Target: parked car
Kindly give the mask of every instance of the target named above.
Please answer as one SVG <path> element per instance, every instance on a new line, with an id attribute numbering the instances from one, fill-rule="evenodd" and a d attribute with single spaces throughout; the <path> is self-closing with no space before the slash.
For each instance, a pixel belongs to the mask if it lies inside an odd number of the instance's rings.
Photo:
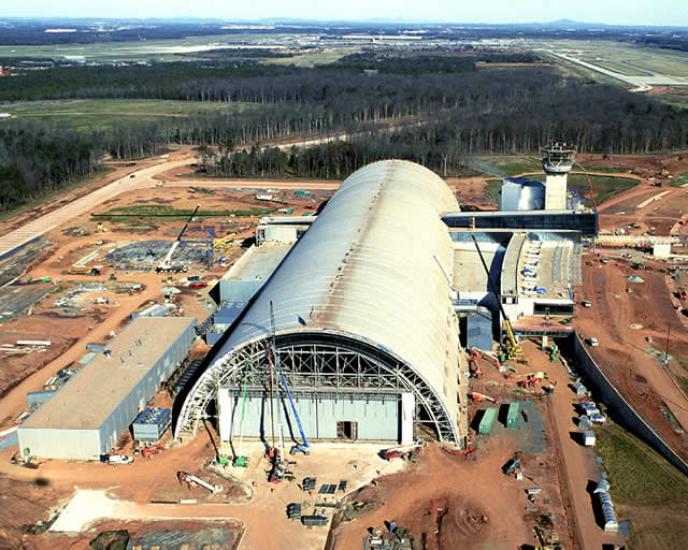
<path id="1" fill-rule="evenodd" d="M 134 458 L 126 455 L 108 455 L 108 463 L 112 465 L 129 464 L 133 463 Z"/>
<path id="2" fill-rule="evenodd" d="M 586 308 L 590 308 L 592 307 L 592 303 L 589 301 L 585 300 L 581 302 L 581 305 Z"/>
<path id="3" fill-rule="evenodd" d="M 599 424 L 604 424 L 606 421 L 606 417 L 605 417 L 601 414 L 597 413 L 599 414 L 594 414 L 590 415 L 590 419 L 592 423 Z"/>
<path id="4" fill-rule="evenodd" d="M 597 338 L 598 337 L 590 337 L 589 339 L 588 337 L 588 342 L 589 346 L 593 347 L 597 347 L 599 346 L 599 342 Z"/>
<path id="5" fill-rule="evenodd" d="M 601 414 L 599 409 L 596 407 L 592 407 L 590 408 L 584 409 L 585 414 L 589 417 L 592 418 L 592 416 L 599 415 Z"/>
<path id="6" fill-rule="evenodd" d="M 597 405 L 593 402 L 589 401 L 587 401 L 579 403 L 579 407 L 586 412 L 593 411 L 593 410 L 599 412 L 599 409 Z"/>

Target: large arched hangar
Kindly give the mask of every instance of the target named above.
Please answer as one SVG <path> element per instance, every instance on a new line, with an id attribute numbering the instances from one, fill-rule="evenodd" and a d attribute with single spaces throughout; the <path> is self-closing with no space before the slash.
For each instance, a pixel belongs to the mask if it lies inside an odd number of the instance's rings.
<path id="1" fill-rule="evenodd" d="M 177 438 L 194 433 L 199 421 L 215 409 L 223 444 L 238 435 L 269 437 L 271 431 L 282 429 L 297 435 L 279 372 L 271 366 L 269 349 L 272 333 L 281 367 L 307 436 L 312 439 L 398 440 L 405 443 L 427 432 L 440 440 L 459 444 L 459 407 L 460 403 L 458 321 L 452 305 L 452 244 L 441 214 L 458 211 L 458 204 L 450 188 L 432 172 L 410 161 L 380 161 L 360 169 L 345 180 L 305 235 L 296 243 L 224 339 L 184 401 L 176 426 Z M 274 326 L 271 322 L 271 304 L 274 311 Z"/>

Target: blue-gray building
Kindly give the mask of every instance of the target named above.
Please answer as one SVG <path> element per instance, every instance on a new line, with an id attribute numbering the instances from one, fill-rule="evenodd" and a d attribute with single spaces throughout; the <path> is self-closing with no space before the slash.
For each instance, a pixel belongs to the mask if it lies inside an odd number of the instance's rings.
<path id="1" fill-rule="evenodd" d="M 155 443 L 159 441 L 166 430 L 170 427 L 172 418 L 171 408 L 148 407 L 137 416 L 132 425 L 132 434 L 135 440 L 145 443 Z"/>
<path id="2" fill-rule="evenodd" d="M 18 429 L 19 448 L 23 455 L 65 459 L 95 459 L 112 449 L 121 435 L 127 431 L 134 420 L 160 386 L 186 357 L 196 337 L 194 318 L 154 318 L 142 317 L 131 322 L 106 347 L 105 351 L 82 368 L 71 380 L 24 423 Z"/>

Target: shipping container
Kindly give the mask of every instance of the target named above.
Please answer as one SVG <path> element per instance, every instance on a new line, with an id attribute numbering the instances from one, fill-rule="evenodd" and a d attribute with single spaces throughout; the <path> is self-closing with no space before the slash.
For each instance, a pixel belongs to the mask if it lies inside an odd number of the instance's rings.
<path id="1" fill-rule="evenodd" d="M 583 442 L 584 446 L 589 447 L 595 446 L 596 442 L 596 436 L 594 432 L 588 430 L 583 433 Z"/>
<path id="2" fill-rule="evenodd" d="M 495 421 L 497 417 L 497 409 L 494 407 L 490 407 L 484 411 L 482 418 L 480 422 L 478 432 L 481 434 L 490 434 L 492 430 Z"/>
<path id="3" fill-rule="evenodd" d="M 519 423 L 520 403 L 518 402 L 513 402 L 509 405 L 508 409 L 506 421 L 506 428 L 517 428 Z"/>

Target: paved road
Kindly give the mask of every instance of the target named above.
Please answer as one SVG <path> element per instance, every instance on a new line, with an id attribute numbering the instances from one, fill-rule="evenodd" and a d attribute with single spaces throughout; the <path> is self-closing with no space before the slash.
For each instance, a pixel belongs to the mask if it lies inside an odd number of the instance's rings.
<path id="1" fill-rule="evenodd" d="M 550 50 L 544 50 L 552 55 L 595 71 L 625 83 L 632 85 L 636 87 L 628 91 L 635 92 L 649 92 L 653 87 L 646 81 L 649 80 L 654 83 L 653 79 L 649 77 L 635 76 L 630 76 L 615 72 L 572 56 Z M 656 77 L 661 78 L 661 75 L 656 75 Z"/>
<path id="2" fill-rule="evenodd" d="M 133 173 L 134 177 L 127 176 L 119 179 L 71 202 L 0 237 L 0 258 L 21 246 L 73 219 L 86 216 L 93 211 L 95 207 L 112 198 L 126 192 L 154 185 L 153 177 L 162 172 L 189 164 L 190 159 L 186 157 L 181 159 L 171 160 L 163 160 L 158 164 L 145 168 Z"/>

